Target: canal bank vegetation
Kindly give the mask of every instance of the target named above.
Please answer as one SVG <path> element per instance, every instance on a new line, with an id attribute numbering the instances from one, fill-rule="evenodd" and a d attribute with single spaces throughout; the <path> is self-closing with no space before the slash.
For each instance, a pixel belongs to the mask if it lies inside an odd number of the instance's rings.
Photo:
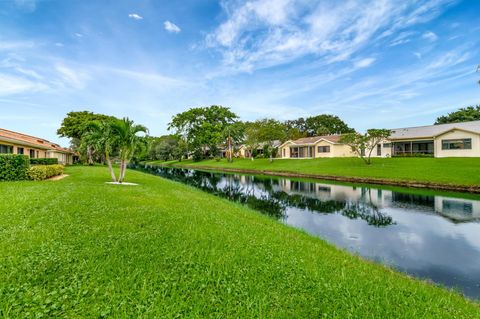
<path id="1" fill-rule="evenodd" d="M 71 178 L 52 183 L 6 182 L 0 184 L 0 192 L 9 200 L 0 202 L 0 255 L 2 267 L 0 271 L 0 317 L 155 317 L 220 317 L 231 318 L 262 317 L 411 318 L 480 318 L 480 306 L 455 293 L 409 277 L 342 251 L 319 239 L 283 225 L 252 210 L 180 184 L 138 172 L 128 172 L 131 180 L 141 185 L 131 188 L 108 187 L 104 182 L 110 178 L 104 167 L 76 167 L 65 168 Z"/>
<path id="2" fill-rule="evenodd" d="M 375 158 L 371 160 L 371 165 L 367 165 L 359 158 L 318 158 L 316 159 L 279 159 L 272 163 L 265 159 L 257 159 L 253 161 L 249 159 L 236 159 L 231 163 L 224 159 L 220 160 L 207 160 L 199 162 L 187 161 L 178 162 L 174 161 L 165 162 L 159 161 L 153 161 L 147 163 L 159 165 L 169 165 L 181 167 L 193 167 L 220 170 L 234 170 L 252 173 L 269 173 L 297 177 L 320 178 L 327 179 L 331 178 L 346 181 L 370 182 L 382 184 L 399 184 L 406 181 L 405 186 L 425 186 L 439 189 L 443 185 L 445 190 L 453 190 L 474 191 L 480 184 L 480 161 L 476 158 Z"/>

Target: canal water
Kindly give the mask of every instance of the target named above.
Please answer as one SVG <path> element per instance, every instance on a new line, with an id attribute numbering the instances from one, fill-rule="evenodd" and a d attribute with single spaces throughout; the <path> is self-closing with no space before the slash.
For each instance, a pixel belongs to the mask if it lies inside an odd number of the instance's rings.
<path id="1" fill-rule="evenodd" d="M 216 195 L 248 206 L 287 224 L 329 241 L 337 246 L 364 257 L 387 265 L 416 277 L 429 280 L 440 285 L 456 289 L 474 299 L 480 299 L 480 196 L 465 194 L 445 195 L 428 191 L 399 188 L 394 190 L 371 185 L 343 185 L 335 183 L 310 181 L 277 177 L 211 172 L 187 169 L 169 168 L 153 166 L 142 166 L 136 168 L 156 175 L 190 185 Z"/>

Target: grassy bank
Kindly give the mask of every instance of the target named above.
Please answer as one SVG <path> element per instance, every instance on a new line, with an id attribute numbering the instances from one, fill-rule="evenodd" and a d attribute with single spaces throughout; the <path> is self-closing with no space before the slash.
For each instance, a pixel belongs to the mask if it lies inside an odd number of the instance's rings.
<path id="1" fill-rule="evenodd" d="M 304 159 L 300 160 L 288 159 L 275 159 L 272 164 L 266 159 L 257 159 L 253 161 L 246 159 L 234 159 L 234 163 L 229 163 L 224 159 L 219 161 L 213 160 L 208 160 L 200 162 L 185 161 L 179 162 L 166 162 L 170 165 L 181 166 L 198 166 L 216 169 L 223 169 L 227 168 L 262 171 L 285 172 L 326 176 L 339 176 L 365 178 L 382 179 L 394 181 L 408 181 L 460 185 L 476 186 L 480 185 L 480 159 L 476 158 L 374 158 L 371 165 L 366 165 L 360 158 L 331 158 L 329 159 Z M 160 164 L 162 162 L 150 162 Z"/>
<path id="2" fill-rule="evenodd" d="M 71 175 L 61 181 L 0 183 L 0 192 L 5 200 L 0 202 L 0 317 L 36 317 L 42 314 L 46 317 L 200 317 L 233 318 L 271 317 L 280 318 L 315 318 L 319 317 L 354 318 L 480 318 L 479 306 L 454 293 L 407 277 L 339 250 L 321 240 L 281 224 L 248 209 L 180 184 L 137 172 L 127 172 L 129 182 L 138 182 L 139 186 L 105 185 L 109 179 L 107 169 L 100 167 L 69 167 L 66 172 Z"/>

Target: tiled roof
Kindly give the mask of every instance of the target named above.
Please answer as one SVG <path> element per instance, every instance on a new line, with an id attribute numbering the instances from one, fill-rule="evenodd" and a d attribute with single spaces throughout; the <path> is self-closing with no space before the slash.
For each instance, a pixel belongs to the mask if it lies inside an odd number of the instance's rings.
<path id="1" fill-rule="evenodd" d="M 341 139 L 342 135 L 326 135 L 322 136 L 318 136 L 301 138 L 292 141 L 292 143 L 300 145 L 303 144 L 314 144 L 321 140 L 326 140 L 333 143 L 339 143 L 340 139 Z"/>
<path id="2" fill-rule="evenodd" d="M 62 147 L 59 145 L 44 139 L 12 131 L 0 128 L 0 140 L 5 140 L 23 145 L 27 145 L 33 147 L 46 150 L 51 150 L 59 152 L 70 153 L 74 153 L 67 149 Z"/>
<path id="3" fill-rule="evenodd" d="M 448 131 L 456 128 L 474 132 L 480 134 L 480 121 L 471 121 L 469 122 L 453 123 L 445 124 L 424 126 L 404 128 L 393 129 L 391 134 L 390 139 L 403 139 L 426 138 L 432 138 L 441 134 Z"/>

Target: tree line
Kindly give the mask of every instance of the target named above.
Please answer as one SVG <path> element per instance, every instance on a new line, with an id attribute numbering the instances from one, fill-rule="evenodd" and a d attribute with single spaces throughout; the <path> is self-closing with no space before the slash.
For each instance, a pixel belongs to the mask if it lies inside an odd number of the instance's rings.
<path id="1" fill-rule="evenodd" d="M 57 132 L 58 136 L 71 138 L 71 148 L 80 154 L 81 161 L 88 164 L 103 163 L 109 167 L 113 181 L 123 182 L 125 175 L 125 169 L 129 161 L 162 160 L 180 160 L 191 157 L 195 161 L 217 157 L 224 155 L 231 162 L 242 144 L 253 160 L 260 148 L 261 156 L 268 157 L 271 162 L 277 153 L 278 142 L 283 142 L 300 138 L 322 135 L 342 134 L 342 141 L 369 164 L 372 151 L 379 142 L 389 136 L 390 131 L 385 129 L 370 129 L 364 134 L 358 133 L 337 116 L 326 114 L 284 121 L 268 118 L 251 121 L 241 121 L 238 116 L 227 107 L 214 105 L 207 107 L 198 107 L 176 114 L 167 126 L 171 134 L 158 137 L 149 136 L 147 127 L 135 123 L 127 118 L 120 119 L 112 116 L 85 111 L 68 113 Z M 480 105 L 467 107 L 437 118 L 434 124 L 441 124 L 476 120 L 480 120 Z M 120 172 L 118 177 L 114 174 L 113 164 L 119 164 Z"/>

